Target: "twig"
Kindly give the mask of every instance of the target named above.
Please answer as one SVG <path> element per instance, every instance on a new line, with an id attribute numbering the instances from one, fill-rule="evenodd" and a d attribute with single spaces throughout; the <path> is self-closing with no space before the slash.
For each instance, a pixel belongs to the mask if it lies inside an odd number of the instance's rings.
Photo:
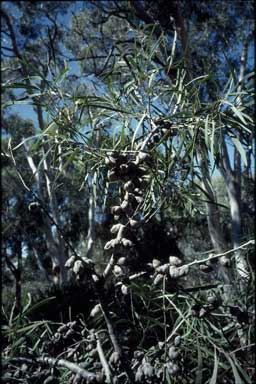
<path id="1" fill-rule="evenodd" d="M 199 264 L 204 264 L 209 261 L 211 261 L 218 258 L 222 257 L 235 252 L 240 249 L 244 248 L 251 244 L 255 244 L 255 241 L 253 240 L 251 240 L 247 242 L 236 248 L 234 248 L 223 253 L 217 254 L 213 256 L 200 260 L 195 260 L 192 262 L 188 264 L 185 265 L 190 266 L 191 266 Z"/>
<path id="2" fill-rule="evenodd" d="M 92 380 L 97 378 L 97 375 L 82 368 L 79 365 L 69 361 L 62 359 L 58 359 L 50 357 L 39 357 L 35 359 L 33 359 L 22 357 L 18 357 L 20 358 L 12 358 L 11 361 L 16 362 L 22 362 L 30 364 L 39 363 L 49 365 L 54 367 L 57 366 L 66 368 L 76 374 L 86 379 Z"/>
<path id="3" fill-rule="evenodd" d="M 103 273 L 103 276 L 105 280 L 106 280 L 106 279 L 112 270 L 114 266 L 115 262 L 115 256 L 116 255 L 112 254 L 106 267 Z"/>
<path id="4" fill-rule="evenodd" d="M 112 377 L 110 369 L 104 354 L 100 340 L 98 335 L 96 332 L 95 337 L 96 335 L 97 345 L 97 349 L 102 366 L 105 372 L 106 378 L 106 383 L 112 383 Z"/>

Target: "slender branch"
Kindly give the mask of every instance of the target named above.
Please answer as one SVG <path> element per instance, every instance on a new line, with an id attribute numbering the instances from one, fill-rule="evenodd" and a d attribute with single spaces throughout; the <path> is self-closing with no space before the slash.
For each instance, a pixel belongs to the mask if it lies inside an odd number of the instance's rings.
<path id="1" fill-rule="evenodd" d="M 207 262 L 207 261 L 211 261 L 215 259 L 217 259 L 223 256 L 229 255 L 237 251 L 238 250 L 242 249 L 246 247 L 251 244 L 255 244 L 255 241 L 253 240 L 251 240 L 246 243 L 245 243 L 240 246 L 227 251 L 226 252 L 215 255 L 201 260 L 196 260 L 188 264 L 187 265 L 187 266 L 191 266 L 199 264 L 203 264 Z"/>
<path id="2" fill-rule="evenodd" d="M 106 383 L 112 383 L 112 377 L 110 369 L 104 354 L 100 340 L 98 335 L 96 332 L 97 347 L 97 349 L 102 366 L 105 372 L 106 378 Z"/>
<path id="3" fill-rule="evenodd" d="M 59 359 L 50 357 L 39 357 L 35 359 L 31 359 L 23 357 L 18 357 L 20 358 L 12 358 L 11 361 L 14 362 L 22 362 L 30 364 L 39 363 L 49 365 L 54 367 L 57 366 L 66 368 L 76 374 L 82 377 L 83 378 L 90 380 L 95 380 L 97 377 L 97 375 L 82 368 L 79 365 L 69 361 L 63 359 Z"/>

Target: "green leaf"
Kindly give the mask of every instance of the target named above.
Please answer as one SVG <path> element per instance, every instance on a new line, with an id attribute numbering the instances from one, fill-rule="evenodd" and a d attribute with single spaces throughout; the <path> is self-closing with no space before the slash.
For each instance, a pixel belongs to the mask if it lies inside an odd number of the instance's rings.
<path id="1" fill-rule="evenodd" d="M 236 367 L 236 365 L 235 365 L 233 360 L 228 354 L 224 352 L 224 353 L 230 364 L 232 369 L 235 381 L 234 384 L 241 384 L 245 382 L 241 379 L 241 378 Z"/>
<path id="2" fill-rule="evenodd" d="M 131 148 L 133 149 L 135 138 L 136 140 L 136 136 L 145 118 L 147 113 L 145 112 L 144 112 L 140 120 L 137 125 L 137 126 L 134 131 L 133 138 L 132 136 Z"/>
<path id="3" fill-rule="evenodd" d="M 199 344 L 198 345 L 198 359 L 197 372 L 195 382 L 195 384 L 202 384 L 202 373 L 203 363 L 201 350 Z"/>
<path id="4" fill-rule="evenodd" d="M 217 379 L 218 367 L 219 361 L 216 353 L 216 349 L 215 347 L 214 360 L 214 367 L 212 376 L 209 382 L 209 384 L 215 384 L 217 383 Z"/>
<path id="5" fill-rule="evenodd" d="M 247 167 L 247 160 L 245 152 L 243 147 L 239 139 L 235 137 L 231 137 L 231 139 L 233 142 L 236 148 L 240 154 L 242 159 L 242 160 Z"/>

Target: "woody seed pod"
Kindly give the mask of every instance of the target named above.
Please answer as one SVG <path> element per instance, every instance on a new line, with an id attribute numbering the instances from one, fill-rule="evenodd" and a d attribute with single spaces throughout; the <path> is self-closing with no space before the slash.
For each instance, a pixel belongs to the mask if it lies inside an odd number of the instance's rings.
<path id="1" fill-rule="evenodd" d="M 156 259 L 154 259 L 153 258 L 152 263 L 153 268 L 155 268 L 159 267 L 161 263 L 160 260 Z"/>
<path id="2" fill-rule="evenodd" d="M 117 352 L 113 352 L 110 357 L 109 360 L 110 363 L 114 365 L 115 365 L 119 362 L 120 358 L 120 356 Z"/>
<path id="3" fill-rule="evenodd" d="M 146 378 L 151 378 L 154 374 L 154 369 L 150 363 L 145 363 L 142 365 L 142 369 L 144 374 Z"/>
<path id="4" fill-rule="evenodd" d="M 169 264 L 165 263 L 167 264 L 160 265 L 160 266 L 156 268 L 156 271 L 163 274 L 168 272 L 169 266 Z"/>
<path id="5" fill-rule="evenodd" d="M 220 264 L 223 266 L 229 267 L 230 265 L 230 259 L 228 257 L 224 256 L 222 256 L 219 260 Z"/>
<path id="6" fill-rule="evenodd" d="M 116 163 L 116 159 L 114 157 L 110 156 L 106 156 L 105 159 L 105 164 L 108 165 L 114 166 Z"/>
<path id="7" fill-rule="evenodd" d="M 132 192 L 134 189 L 134 185 L 132 181 L 130 180 L 126 182 L 123 187 L 126 192 Z"/>
<path id="8" fill-rule="evenodd" d="M 157 274 L 153 282 L 153 285 L 158 285 L 156 284 L 160 283 L 161 280 L 162 282 L 163 276 L 162 274 Z"/>
<path id="9" fill-rule="evenodd" d="M 92 310 L 91 309 L 90 315 L 91 317 L 95 317 L 97 314 L 101 312 L 101 308 L 100 304 L 96 304 Z"/>
<path id="10" fill-rule="evenodd" d="M 120 266 L 116 265 L 114 267 L 113 273 L 114 271 L 115 275 L 119 276 L 123 274 L 122 268 Z"/>
<path id="11" fill-rule="evenodd" d="M 109 241 L 105 244 L 104 249 L 105 250 L 107 250 L 113 247 L 113 239 Z"/>
<path id="12" fill-rule="evenodd" d="M 182 262 L 181 261 L 178 257 L 174 256 L 170 256 L 169 258 L 169 262 L 171 266 L 180 266 Z"/>
<path id="13" fill-rule="evenodd" d="M 201 264 L 200 267 L 199 267 L 202 272 L 207 273 L 208 273 L 213 271 L 213 268 L 212 267 L 205 264 Z"/>
<path id="14" fill-rule="evenodd" d="M 61 333 L 67 330 L 68 328 L 69 327 L 65 324 L 61 326 L 57 329 L 57 332 Z"/>
<path id="15" fill-rule="evenodd" d="M 143 191 L 141 189 L 137 188 L 135 188 L 134 192 L 138 195 L 143 196 Z"/>
<path id="16" fill-rule="evenodd" d="M 116 181 L 118 180 L 118 176 L 117 176 L 116 172 L 111 170 L 110 172 L 109 170 L 107 176 L 109 181 Z"/>
<path id="17" fill-rule="evenodd" d="M 141 382 L 144 377 L 144 373 L 142 369 L 142 366 L 139 366 L 135 375 L 135 382 Z"/>
<path id="18" fill-rule="evenodd" d="M 126 212 L 129 207 L 129 205 L 128 201 L 124 200 L 121 205 L 122 210 L 125 212 Z"/>
<path id="19" fill-rule="evenodd" d="M 137 228 L 139 226 L 139 222 L 137 220 L 129 219 L 129 223 L 132 228 Z"/>
<path id="20" fill-rule="evenodd" d="M 120 257 L 117 262 L 118 263 L 116 264 L 121 266 L 126 264 L 126 257 Z"/>
<path id="21" fill-rule="evenodd" d="M 67 268 L 72 268 L 75 262 L 76 258 L 75 256 L 72 256 L 66 261 L 65 266 Z"/>
<path id="22" fill-rule="evenodd" d="M 84 269 L 83 262 L 80 260 L 76 260 L 78 261 L 75 261 L 73 269 L 73 272 L 76 274 L 82 273 Z"/>
<path id="23" fill-rule="evenodd" d="M 122 239 L 122 243 L 124 247 L 132 247 L 134 245 L 132 241 L 128 239 L 124 238 Z"/>
<path id="24" fill-rule="evenodd" d="M 168 353 L 169 357 L 171 360 L 175 360 L 178 356 L 179 353 L 178 353 L 177 349 L 173 346 L 172 345 L 169 349 Z"/>
<path id="25" fill-rule="evenodd" d="M 124 227 L 126 227 L 122 224 L 118 223 L 118 224 L 113 225 L 110 230 L 111 233 L 114 234 L 118 233 L 121 228 Z"/>
<path id="26" fill-rule="evenodd" d="M 137 203 L 141 204 L 144 200 L 143 197 L 139 196 L 135 196 L 135 201 L 136 199 Z"/>
<path id="27" fill-rule="evenodd" d="M 112 214 L 116 214 L 117 215 L 122 213 L 122 208 L 119 206 L 112 206 L 110 210 Z"/>
<path id="28" fill-rule="evenodd" d="M 181 337 L 178 335 L 177 335 L 174 340 L 174 346 L 178 347 L 181 343 Z"/>
<path id="29" fill-rule="evenodd" d="M 125 295 L 127 295 L 129 293 L 129 289 L 126 285 L 122 284 L 121 287 L 121 292 Z"/>
<path id="30" fill-rule="evenodd" d="M 189 270 L 189 266 L 187 265 L 185 265 L 181 267 L 170 266 L 169 270 L 169 274 L 171 278 L 178 278 L 188 274 Z"/>

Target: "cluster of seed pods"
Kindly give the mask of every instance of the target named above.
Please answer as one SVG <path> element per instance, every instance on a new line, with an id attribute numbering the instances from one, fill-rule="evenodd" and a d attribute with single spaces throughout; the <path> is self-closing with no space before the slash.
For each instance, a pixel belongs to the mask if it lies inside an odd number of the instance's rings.
<path id="1" fill-rule="evenodd" d="M 124 265 L 129 265 L 129 252 L 133 249 L 134 245 L 133 239 L 137 229 L 142 223 L 139 210 L 144 200 L 144 190 L 147 185 L 148 178 L 147 169 L 143 166 L 143 162 L 149 158 L 149 153 L 140 150 L 136 155 L 128 153 L 121 153 L 113 151 L 106 153 L 105 162 L 108 168 L 108 182 L 119 182 L 121 185 L 121 197 L 119 205 L 111 206 L 111 212 L 116 222 L 111 228 L 110 232 L 114 237 L 105 244 L 104 250 L 111 250 L 114 255 L 116 255 L 114 269 L 114 273 L 117 277 L 123 274 Z M 121 249 L 125 250 L 124 256 L 117 258 Z M 122 286 L 123 293 L 126 293 L 126 287 Z"/>

